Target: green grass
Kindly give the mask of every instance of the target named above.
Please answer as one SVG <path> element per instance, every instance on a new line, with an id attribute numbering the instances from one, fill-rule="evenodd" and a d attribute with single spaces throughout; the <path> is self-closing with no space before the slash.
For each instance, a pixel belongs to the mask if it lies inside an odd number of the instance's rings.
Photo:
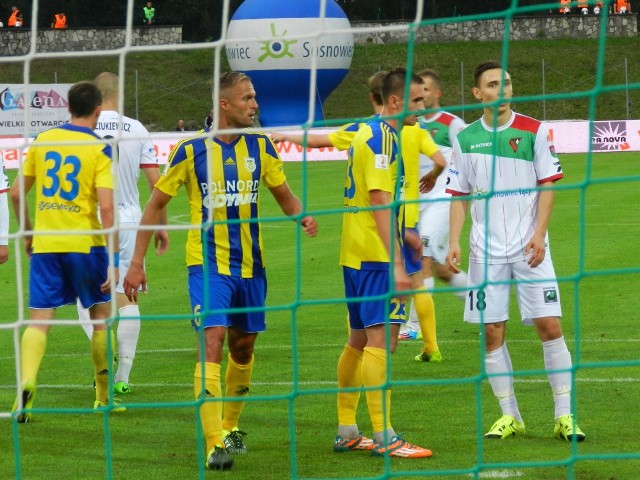
<path id="1" fill-rule="evenodd" d="M 609 38 L 604 46 L 601 85 L 606 89 L 597 96 L 593 113 L 589 109 L 589 96 L 594 93 L 599 77 L 595 74 L 600 45 L 598 40 L 582 39 L 515 41 L 510 44 L 507 58 L 516 97 L 539 100 L 516 105 L 517 110 L 536 118 L 554 120 L 592 118 L 598 120 L 627 119 L 627 109 L 631 118 L 639 117 L 640 93 L 637 82 L 640 77 L 640 51 L 637 47 L 637 38 Z M 123 56 L 125 83 L 125 114 L 138 118 L 151 131 L 169 131 L 174 129 L 179 118 L 185 119 L 190 129 L 200 129 L 211 107 L 211 94 L 213 74 L 213 48 L 199 48 L 192 51 L 132 52 Z M 444 89 L 443 105 L 464 106 L 457 112 L 468 120 L 478 117 L 476 102 L 470 92 L 473 70 L 480 61 L 502 58 L 502 44 L 497 42 L 464 42 L 460 43 L 416 43 L 411 60 L 415 69 L 434 68 L 441 73 Z M 409 48 L 405 44 L 356 46 L 349 74 L 324 103 L 325 118 L 331 120 L 368 116 L 371 108 L 367 98 L 367 78 L 376 71 L 406 64 L 409 59 Z M 93 78 L 104 70 L 119 72 L 119 54 L 98 57 L 34 59 L 29 65 L 28 79 L 33 83 L 70 83 Z M 3 81 L 7 83 L 23 83 L 25 76 L 24 63 L 9 57 L 0 59 Z M 543 86 L 542 61 L 545 65 Z M 630 85 L 627 93 L 625 85 L 627 79 Z M 543 92 L 546 100 L 543 107 Z"/>
<path id="2" fill-rule="evenodd" d="M 533 330 L 520 325 L 514 303 L 507 341 L 516 371 L 516 390 L 528 435 L 503 441 L 483 441 L 482 435 L 500 413 L 486 380 L 482 381 L 478 329 L 462 322 L 462 304 L 448 292 L 435 294 L 439 341 L 445 360 L 440 364 L 418 364 L 412 360 L 422 344 L 418 341 L 402 342 L 393 357 L 393 425 L 410 440 L 433 449 L 433 458 L 421 461 L 375 459 L 366 453 L 333 454 L 331 445 L 336 429 L 336 364 L 347 334 L 338 254 L 344 163 L 330 162 L 285 165 L 290 182 L 317 218 L 321 229 L 316 239 L 301 238 L 299 251 L 296 227 L 288 220 L 267 222 L 264 228 L 269 280 L 267 331 L 258 338 L 252 391 L 241 420 L 241 428 L 247 431 L 248 456 L 237 457 L 230 479 L 334 478 L 412 478 L 463 479 L 480 467 L 515 478 L 603 480 L 636 478 L 640 463 L 640 440 L 636 413 L 640 387 L 640 373 L 638 355 L 640 308 L 637 292 L 640 273 L 636 250 L 640 227 L 635 206 L 640 204 L 640 154 L 611 153 L 561 156 L 566 177 L 559 185 L 550 230 L 552 254 L 561 284 L 564 332 L 576 364 L 576 399 L 580 424 L 588 437 L 577 447 L 552 439 L 553 405 L 543 368 L 541 348 Z M 171 250 L 164 257 L 146 256 L 151 291 L 140 302 L 144 319 L 126 413 L 104 417 L 90 412 L 93 396 L 89 343 L 77 323 L 52 328 L 40 375 L 33 423 L 19 426 L 6 417 L 15 396 L 14 330 L 8 326 L 17 319 L 16 257 L 25 265 L 25 257 L 12 246 L 10 262 L 0 268 L 2 323 L 0 327 L 0 413 L 0 478 L 15 478 L 19 468 L 23 479 L 98 479 L 201 478 L 220 475 L 198 469 L 203 456 L 193 404 L 192 374 L 196 358 L 194 334 L 186 316 L 189 310 L 184 263 L 184 231 L 171 231 Z M 183 194 L 170 203 L 169 218 L 173 226 L 184 220 L 187 204 Z M 262 200 L 264 216 L 279 216 L 275 203 L 265 190 Z M 371 432 L 364 399 L 360 400 L 359 425 L 366 434 Z M 73 308 L 60 310 L 58 318 L 76 319 Z"/>

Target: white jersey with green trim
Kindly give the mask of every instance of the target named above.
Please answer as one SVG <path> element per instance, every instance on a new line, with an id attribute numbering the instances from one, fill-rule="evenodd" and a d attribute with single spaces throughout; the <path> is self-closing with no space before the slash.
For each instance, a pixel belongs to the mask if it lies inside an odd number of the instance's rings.
<path id="1" fill-rule="evenodd" d="M 466 123 L 460 118 L 448 112 L 442 110 L 429 117 L 420 117 L 418 123 L 419 127 L 428 131 L 448 164 L 450 163 L 454 142 L 457 134 L 466 127 Z M 446 170 L 438 178 L 434 187 L 428 194 L 420 194 L 420 199 L 450 198 L 450 194 L 446 194 Z M 420 177 L 422 177 L 434 169 L 434 163 L 430 157 L 420 154 Z"/>
<path id="2" fill-rule="evenodd" d="M 539 185 L 558 180 L 564 176 L 546 125 L 537 120 L 514 112 L 508 122 L 496 129 L 486 124 L 483 118 L 473 123 L 459 133 L 454 144 L 452 161 L 449 167 L 446 192 L 455 196 L 471 195 L 470 211 L 472 220 L 470 239 L 470 262 L 509 263 L 525 259 L 524 250 L 533 235 L 537 221 Z"/>

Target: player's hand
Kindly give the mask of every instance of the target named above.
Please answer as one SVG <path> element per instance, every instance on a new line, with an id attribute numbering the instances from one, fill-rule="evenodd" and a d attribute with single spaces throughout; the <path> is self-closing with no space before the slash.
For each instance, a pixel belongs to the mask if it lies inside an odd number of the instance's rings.
<path id="1" fill-rule="evenodd" d="M 137 303 L 139 290 L 142 286 L 142 293 L 146 295 L 147 288 L 145 272 L 141 263 L 134 263 L 132 262 L 129 268 L 123 283 L 124 292 L 129 300 Z"/>
<path id="2" fill-rule="evenodd" d="M 449 270 L 454 273 L 457 274 L 461 272 L 459 267 L 460 263 L 461 250 L 459 244 L 450 244 L 449 252 L 446 257 L 446 264 Z"/>
<path id="3" fill-rule="evenodd" d="M 433 170 L 420 178 L 419 184 L 419 188 L 420 192 L 424 194 L 430 192 L 434 188 L 437 178 L 433 173 Z"/>
<path id="4" fill-rule="evenodd" d="M 315 237 L 317 234 L 317 230 L 318 228 L 316 220 L 311 216 L 305 216 L 301 221 L 302 228 L 306 235 L 310 237 Z"/>
<path id="5" fill-rule="evenodd" d="M 542 263 L 546 255 L 545 240 L 544 236 L 534 234 L 534 235 L 530 241 L 526 246 L 524 252 L 528 264 L 531 268 L 535 268 Z"/>
<path id="6" fill-rule="evenodd" d="M 271 140 L 275 143 L 279 143 L 282 142 L 287 141 L 287 138 L 285 134 L 277 133 L 271 133 L 270 136 L 271 136 Z"/>
<path id="7" fill-rule="evenodd" d="M 28 257 L 32 257 L 31 256 L 33 252 L 32 243 L 33 239 L 32 236 L 25 236 L 24 240 L 25 252 Z"/>
<path id="8" fill-rule="evenodd" d="M 163 255 L 168 250 L 169 246 L 169 238 L 167 230 L 157 230 L 154 234 L 154 246 L 156 250 L 156 255 Z"/>
<path id="9" fill-rule="evenodd" d="M 422 240 L 418 234 L 414 230 L 410 229 L 405 229 L 404 234 L 404 243 L 412 250 L 413 254 L 413 258 L 417 261 L 421 259 L 423 255 L 423 245 Z"/>
<path id="10" fill-rule="evenodd" d="M 401 293 L 408 291 L 412 289 L 412 285 L 411 280 L 405 269 L 404 264 L 401 259 L 394 262 L 394 277 L 395 289 L 397 293 L 397 298 L 402 302 L 406 301 L 407 295 Z"/>
<path id="11" fill-rule="evenodd" d="M 8 245 L 0 245 L 0 264 L 3 264 L 7 262 L 9 258 L 9 249 Z"/>
<path id="12" fill-rule="evenodd" d="M 108 272 L 106 280 L 101 284 L 100 289 L 103 293 L 109 293 L 111 290 L 111 278 L 115 279 L 114 280 L 114 285 L 117 285 L 119 278 L 119 267 L 108 267 Z"/>

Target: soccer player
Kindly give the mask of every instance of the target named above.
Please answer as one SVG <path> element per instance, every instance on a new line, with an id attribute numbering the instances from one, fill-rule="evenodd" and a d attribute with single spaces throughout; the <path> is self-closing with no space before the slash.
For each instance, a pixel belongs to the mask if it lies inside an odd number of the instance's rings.
<path id="1" fill-rule="evenodd" d="M 120 251 L 120 280 L 116 287 L 116 296 L 120 319 L 117 328 L 118 361 L 114 381 L 114 392 L 118 394 L 130 394 L 129 378 L 136 352 L 141 325 L 139 305 L 124 296 L 123 283 L 132 256 L 135 243 L 136 228 L 142 215 L 139 199 L 138 181 L 141 170 L 144 174 L 151 190 L 160 177 L 158 161 L 148 130 L 138 121 L 118 113 L 119 88 L 117 75 L 110 72 L 104 72 L 95 77 L 94 82 L 101 92 L 103 100 L 102 109 L 95 131 L 101 137 L 107 139 L 118 139 L 116 160 L 117 170 L 117 196 Z M 167 251 L 169 240 L 166 230 L 160 229 L 155 231 L 156 254 L 161 255 Z M 88 337 L 92 337 L 92 326 L 87 310 L 78 305 L 80 322 Z M 166 224 L 166 212 L 162 213 L 160 224 Z"/>
<path id="2" fill-rule="evenodd" d="M 203 403 L 200 408 L 201 421 L 207 444 L 207 468 L 219 470 L 228 470 L 234 464 L 230 454 L 242 454 L 247 452 L 243 437 L 247 434 L 237 429 L 238 421 L 250 386 L 254 360 L 253 352 L 257 335 L 266 328 L 264 311 L 225 313 L 208 313 L 212 310 L 265 306 L 266 286 L 265 268 L 258 202 L 260 183 L 266 185 L 286 216 L 299 216 L 302 212 L 302 204 L 289 188 L 283 169 L 283 164 L 268 136 L 258 133 L 231 133 L 228 129 L 241 129 L 251 127 L 258 107 L 255 91 L 249 77 L 241 72 L 227 72 L 220 77 L 217 131 L 213 138 L 203 135 L 180 142 L 171 153 L 169 166 L 155 187 L 143 214 L 141 225 L 155 225 L 162 210 L 183 184 L 187 187 L 193 221 L 205 225 L 202 232 L 193 230 L 198 236 L 203 235 L 204 247 L 197 241 L 189 241 L 187 252 L 189 266 L 189 289 L 194 317 L 193 324 L 198 336 L 204 331 L 204 352 L 200 352 L 194 375 L 194 391 L 196 399 L 222 398 L 220 374 L 224 339 L 226 335 L 229 350 L 228 363 L 225 378 L 226 390 L 225 397 L 237 399 L 223 404 L 218 401 Z M 126 294 L 134 300 L 141 286 L 146 290 L 146 277 L 142 265 L 152 232 L 143 229 L 137 234 L 135 252 L 124 285 Z M 304 215 L 299 222 L 308 236 L 316 236 L 317 224 L 313 217 Z"/>
<path id="3" fill-rule="evenodd" d="M 422 273 L 425 290 L 432 291 L 435 285 L 434 278 L 434 269 L 437 276 L 452 287 L 459 289 L 455 293 L 463 302 L 466 297 L 467 276 L 464 271 L 454 276 L 445 265 L 445 258 L 448 250 L 449 228 L 449 200 L 451 196 L 445 192 L 447 175 L 439 175 L 431 192 L 420 194 L 418 229 L 424 246 L 422 265 Z M 464 121 L 458 117 L 441 109 L 440 100 L 442 93 L 440 77 L 434 70 L 426 69 L 417 74 L 424 80 L 425 98 L 425 108 L 435 111 L 419 118 L 417 125 L 420 129 L 428 131 L 446 160 L 446 165 L 450 162 L 453 142 L 457 133 L 465 127 Z M 421 332 L 424 340 L 423 350 L 414 359 L 423 362 L 440 362 L 442 358 L 437 342 L 435 315 L 430 317 L 418 316 L 412 303 L 407 323 L 400 330 L 401 339 L 411 339 L 419 337 L 418 332 Z M 420 153 L 420 178 L 424 177 L 435 168 L 440 169 L 429 156 Z M 433 319 L 432 323 L 419 320 L 422 318 Z"/>
<path id="4" fill-rule="evenodd" d="M 111 229 L 114 224 L 114 207 L 111 150 L 94 132 L 101 111 L 102 95 L 92 82 L 81 82 L 72 86 L 67 95 L 72 122 L 40 133 L 30 146 L 23 169 L 23 178 L 17 177 L 10 192 L 17 218 L 24 211 L 23 229 L 28 232 L 25 238 L 26 253 L 30 255 L 29 298 L 30 318 L 33 322 L 54 320 L 56 308 L 76 302 L 76 297 L 87 308 L 93 321 L 110 318 L 111 280 L 118 281 L 118 235 L 114 232 L 112 243 L 116 247 L 113 256 L 115 269 L 110 271 L 106 234 L 88 234 L 81 231 Z M 12 409 L 18 412 L 17 420 L 22 423 L 29 422 L 36 389 L 37 374 L 45 352 L 50 325 L 33 323 L 26 327 L 21 340 L 21 367 L 22 391 Z M 91 351 L 96 384 L 94 409 L 101 412 L 109 403 L 108 375 L 112 360 L 107 358 L 106 324 L 98 321 L 94 325 L 91 346 Z M 33 229 L 25 198 L 34 185 L 37 208 Z M 44 231 L 62 232 L 58 235 L 39 233 Z"/>
<path id="5" fill-rule="evenodd" d="M 420 172 L 419 165 L 419 157 L 426 157 L 432 167 L 424 172 L 424 182 L 435 186 L 436 180 L 448 163 L 431 137 L 428 130 L 416 124 L 404 127 L 400 133 L 400 144 L 404 168 L 404 199 L 408 201 L 405 207 L 405 227 L 417 231 L 419 216 L 418 197 L 420 196 L 418 182 Z M 415 316 L 415 325 L 410 329 L 403 330 L 405 326 L 401 327 L 400 339 L 417 338 L 418 332 L 422 330 L 430 332 L 429 337 L 433 340 L 425 350 L 428 354 L 417 356 L 428 361 L 440 361 L 441 357 L 435 338 L 435 307 L 431 293 L 427 289 L 422 271 L 418 271 L 411 275 L 412 289 L 420 292 L 413 295 L 412 310 Z M 273 141 L 285 141 L 316 148 L 333 146 L 341 150 L 348 149 L 357 132 L 365 123 L 350 123 L 328 134 L 272 134 Z M 388 72 L 378 72 L 369 78 L 369 98 L 377 118 L 384 109 L 381 93 L 382 81 Z"/>
<path id="6" fill-rule="evenodd" d="M 488 61 L 476 66 L 472 93 L 483 105 L 483 116 L 459 133 L 455 142 L 447 192 L 455 196 L 473 196 L 470 200 L 453 201 L 450 208 L 450 247 L 446 260 L 453 273 L 459 272 L 461 253 L 459 241 L 466 214 L 470 204 L 472 222 L 470 238 L 469 291 L 465 307 L 465 321 L 483 325 L 485 336 L 485 367 L 493 392 L 500 404 L 502 415 L 484 436 L 488 438 L 504 438 L 525 433 L 525 426 L 520 413 L 514 391 L 511 359 L 505 342 L 511 282 L 515 283 L 522 320 L 525 325 L 533 325 L 542 343 L 544 362 L 555 403 L 555 420 L 554 435 L 559 439 L 582 441 L 586 436 L 575 423 L 571 411 L 572 361 L 560 327 L 561 310 L 559 290 L 549 250 L 547 230 L 554 199 L 553 183 L 564 176 L 546 127 L 539 121 L 511 111 L 510 103 L 513 92 L 510 74 L 498 62 Z"/>
<path id="7" fill-rule="evenodd" d="M 6 263 L 9 258 L 8 238 L 10 221 L 9 216 L 8 197 L 7 192 L 10 190 L 8 178 L 5 173 L 3 156 L 0 151 L 0 264 Z"/>
<path id="8" fill-rule="evenodd" d="M 385 120 L 376 117 L 359 129 L 350 146 L 344 194 L 344 209 L 340 261 L 342 266 L 351 328 L 349 337 L 338 363 L 338 432 L 334 444 L 334 451 L 371 450 L 376 457 L 386 455 L 409 458 L 423 458 L 433 455 L 430 450 L 411 444 L 395 433 L 390 420 L 390 389 L 384 385 L 387 381 L 388 341 L 391 353 L 396 349 L 399 325 L 403 322 L 404 302 L 398 297 L 376 300 L 359 301 L 364 297 L 377 296 L 385 297 L 390 294 L 390 275 L 394 277 L 395 290 L 407 290 L 412 287 L 400 249 L 402 239 L 415 250 L 414 256 L 419 257 L 419 238 L 409 234 L 405 239 L 401 223 L 402 212 L 396 220 L 392 203 L 395 197 L 399 163 L 397 131 L 404 124 L 415 124 L 417 116 L 410 113 L 402 121 L 392 117 Z M 390 116 L 423 109 L 422 79 L 412 75 L 406 106 L 404 96 L 407 73 L 403 67 L 388 73 L 384 78 L 381 92 L 384 106 L 381 116 Z M 341 391 L 364 386 L 368 388 L 366 395 L 373 431 L 373 440 L 359 433 L 356 419 L 359 391 Z M 387 339 L 387 329 L 392 337 Z"/>

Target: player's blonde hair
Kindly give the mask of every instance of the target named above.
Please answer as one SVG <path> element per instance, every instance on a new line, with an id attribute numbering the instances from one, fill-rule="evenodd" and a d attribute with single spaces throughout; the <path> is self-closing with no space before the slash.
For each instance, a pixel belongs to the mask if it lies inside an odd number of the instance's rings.
<path id="1" fill-rule="evenodd" d="M 94 83 L 100 91 L 105 102 L 113 102 L 117 103 L 119 92 L 119 80 L 117 75 L 111 72 L 103 72 L 95 76 Z"/>
<path id="2" fill-rule="evenodd" d="M 239 83 L 243 81 L 251 81 L 251 78 L 246 74 L 242 72 L 230 71 L 222 74 L 220 78 L 220 93 L 228 89 L 235 87 Z"/>

